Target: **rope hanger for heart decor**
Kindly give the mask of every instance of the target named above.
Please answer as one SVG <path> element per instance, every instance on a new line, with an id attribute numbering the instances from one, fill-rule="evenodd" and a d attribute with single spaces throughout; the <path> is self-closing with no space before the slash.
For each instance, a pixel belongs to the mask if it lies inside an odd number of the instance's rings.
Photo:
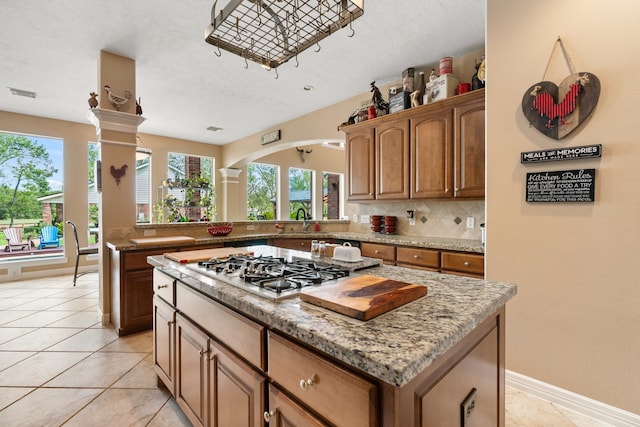
<path id="1" fill-rule="evenodd" d="M 598 100 L 600 91 L 600 83 L 597 77 L 591 73 L 583 72 L 576 72 L 572 61 L 559 35 L 551 52 L 541 81 L 531 86 L 525 93 L 522 99 L 522 110 L 530 125 L 547 136 L 559 140 L 578 127 L 580 123 L 589 117 Z M 570 73 L 560 84 L 559 86 L 552 82 L 545 80 L 554 54 L 559 44 Z"/>
<path id="2" fill-rule="evenodd" d="M 550 67 L 551 62 L 556 49 L 559 45 L 562 50 L 563 55 L 565 59 L 570 72 L 570 74 L 575 74 L 575 68 L 572 61 L 570 56 L 565 47 L 560 36 L 559 35 L 553 47 L 545 69 L 544 73 L 542 77 L 542 81 L 545 81 L 546 76 Z"/>

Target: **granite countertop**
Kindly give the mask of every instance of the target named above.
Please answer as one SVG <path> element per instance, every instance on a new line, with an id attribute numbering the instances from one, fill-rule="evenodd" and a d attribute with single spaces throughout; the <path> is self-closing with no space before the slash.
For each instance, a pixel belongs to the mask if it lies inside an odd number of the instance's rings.
<path id="1" fill-rule="evenodd" d="M 252 294 L 241 289 L 201 274 L 162 256 L 148 257 L 150 264 L 195 289 L 274 329 L 281 331 L 349 365 L 364 371 L 386 383 L 396 386 L 403 386 L 468 334 L 516 294 L 516 286 L 508 283 L 495 282 L 400 267 L 380 266 L 367 269 L 362 273 L 428 286 L 428 292 L 426 296 L 368 321 L 361 321 L 303 302 L 297 297 L 273 302 Z"/>
<path id="2" fill-rule="evenodd" d="M 338 239 L 416 247 L 477 253 L 484 254 L 484 247 L 480 241 L 475 240 L 422 236 L 388 235 L 373 233 L 337 232 L 301 233 L 287 232 L 289 233 L 245 234 L 236 234 L 220 237 L 195 238 L 194 243 L 186 244 L 167 243 L 157 247 L 176 247 L 187 248 L 191 246 L 200 246 L 208 244 L 276 238 L 328 239 Z M 128 240 L 113 240 L 106 243 L 109 248 L 121 251 L 128 251 L 154 248 L 149 246 L 141 247 L 136 245 Z"/>

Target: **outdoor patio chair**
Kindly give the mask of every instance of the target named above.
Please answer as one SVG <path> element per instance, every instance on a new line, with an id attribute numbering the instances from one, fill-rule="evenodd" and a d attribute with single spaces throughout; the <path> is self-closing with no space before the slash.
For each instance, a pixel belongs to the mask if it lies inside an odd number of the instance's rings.
<path id="1" fill-rule="evenodd" d="M 29 246 L 28 242 L 22 242 L 22 228 L 5 228 L 3 232 L 8 241 L 8 243 L 5 248 L 5 252 L 7 251 L 12 252 L 14 247 L 19 247 L 21 251 L 25 249 Z"/>
<path id="2" fill-rule="evenodd" d="M 46 226 L 41 229 L 41 233 L 39 237 L 40 240 L 39 249 L 42 249 L 48 246 L 52 246 L 54 245 L 59 248 L 60 246 L 60 239 L 58 235 L 59 231 L 57 227 L 53 226 Z"/>
<path id="3" fill-rule="evenodd" d="M 73 286 L 76 286 L 76 280 L 78 276 L 78 269 L 80 256 L 87 255 L 98 254 L 100 248 L 96 247 L 80 247 L 78 237 L 76 224 L 71 221 L 65 221 L 72 227 L 75 241 L 76 253 L 76 258 L 74 276 Z M 85 273 L 81 273 L 81 275 Z"/>

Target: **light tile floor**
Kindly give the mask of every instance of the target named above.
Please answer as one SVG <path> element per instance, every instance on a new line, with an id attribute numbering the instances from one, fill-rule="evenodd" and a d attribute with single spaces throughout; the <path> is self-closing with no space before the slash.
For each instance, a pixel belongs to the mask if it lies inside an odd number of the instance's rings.
<path id="1" fill-rule="evenodd" d="M 152 362 L 152 335 L 150 331 L 119 338 L 110 325 L 102 326 L 98 318 L 98 274 L 88 274 L 78 278 L 77 286 L 73 288 L 71 275 L 6 283 L 0 283 L 0 426 L 190 426 L 189 422 L 165 389 L 158 388 Z M 506 400 L 506 426 L 511 427 L 545 426 L 564 427 L 595 427 L 603 424 L 535 397 L 507 387 Z"/>

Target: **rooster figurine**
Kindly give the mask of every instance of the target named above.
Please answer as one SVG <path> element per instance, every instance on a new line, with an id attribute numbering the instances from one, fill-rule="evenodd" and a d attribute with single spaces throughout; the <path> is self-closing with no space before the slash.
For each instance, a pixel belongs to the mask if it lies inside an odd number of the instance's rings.
<path id="1" fill-rule="evenodd" d="M 120 107 L 124 105 L 132 98 L 132 94 L 129 90 L 125 90 L 122 96 L 117 95 L 112 93 L 109 85 L 105 85 L 104 88 L 108 95 L 108 98 L 111 104 L 120 112 Z"/>
<path id="2" fill-rule="evenodd" d="M 90 97 L 88 100 L 89 105 L 92 109 L 98 106 L 98 102 L 97 98 L 98 94 L 94 92 L 90 92 Z"/>
<path id="3" fill-rule="evenodd" d="M 125 164 L 124 165 L 119 168 L 120 169 L 113 167 L 115 166 L 111 165 L 110 170 L 111 175 L 115 178 L 116 182 L 116 183 L 119 187 L 120 181 L 120 180 L 125 174 L 128 167 L 128 166 L 129 165 Z"/>

